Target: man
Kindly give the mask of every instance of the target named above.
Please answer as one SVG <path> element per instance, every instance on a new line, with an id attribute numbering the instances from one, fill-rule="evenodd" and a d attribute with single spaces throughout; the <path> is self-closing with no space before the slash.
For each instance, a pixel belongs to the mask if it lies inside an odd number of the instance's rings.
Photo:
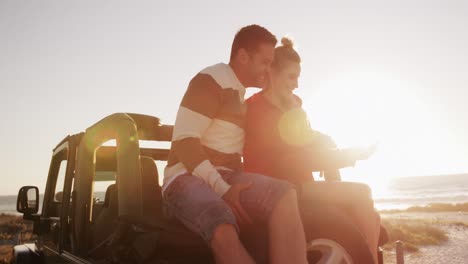
<path id="1" fill-rule="evenodd" d="M 250 25 L 239 30 L 233 41 L 229 65 L 221 63 L 204 69 L 192 79 L 182 100 L 175 123 L 170 154 L 164 177 L 163 196 L 170 211 L 188 228 L 202 237 L 212 249 L 216 263 L 255 263 L 239 240 L 239 226 L 254 222 L 268 224 L 269 240 L 269 256 L 271 263 L 307 263 L 305 237 L 298 209 L 296 192 L 289 183 L 261 175 L 242 172 L 241 158 L 244 141 L 244 122 L 245 108 L 244 101 L 245 87 L 263 87 L 274 53 L 274 48 L 277 42 L 276 37 L 263 27 L 256 25 Z"/>

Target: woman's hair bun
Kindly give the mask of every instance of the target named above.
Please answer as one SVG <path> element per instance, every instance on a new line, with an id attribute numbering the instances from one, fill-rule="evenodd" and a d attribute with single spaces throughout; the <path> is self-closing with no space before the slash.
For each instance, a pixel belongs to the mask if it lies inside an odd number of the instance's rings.
<path id="1" fill-rule="evenodd" d="M 294 45 L 292 40 L 291 39 L 287 37 L 283 37 L 281 40 L 282 45 L 289 48 L 293 48 L 293 44 Z"/>

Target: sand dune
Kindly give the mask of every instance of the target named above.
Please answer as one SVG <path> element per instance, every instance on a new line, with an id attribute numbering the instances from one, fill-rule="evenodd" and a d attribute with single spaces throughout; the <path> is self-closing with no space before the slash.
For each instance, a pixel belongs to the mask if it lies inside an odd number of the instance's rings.
<path id="1" fill-rule="evenodd" d="M 439 213 L 402 213 L 390 215 L 392 217 L 398 217 L 402 219 L 422 219 L 431 222 L 447 233 L 449 239 L 440 245 L 434 246 L 426 246 L 420 247 L 419 251 L 414 253 L 407 252 L 405 255 L 405 264 L 437 264 L 441 263 L 456 264 L 464 264 L 468 263 L 468 229 L 466 225 L 456 223 L 468 223 L 468 212 L 441 212 Z M 396 263 L 395 252 L 393 251 L 387 252 L 385 254 L 385 264 L 392 264 Z M 383 215 L 384 218 L 389 216 L 387 215 Z"/>

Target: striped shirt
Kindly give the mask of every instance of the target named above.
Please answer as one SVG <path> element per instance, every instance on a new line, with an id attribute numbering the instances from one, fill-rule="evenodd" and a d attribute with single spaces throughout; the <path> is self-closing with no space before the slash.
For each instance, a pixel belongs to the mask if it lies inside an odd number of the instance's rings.
<path id="1" fill-rule="evenodd" d="M 178 176 L 188 172 L 204 181 L 217 193 L 222 196 L 230 187 L 219 174 L 218 169 L 238 170 L 242 167 L 241 158 L 244 142 L 244 119 L 246 110 L 244 102 L 245 88 L 238 79 L 231 67 L 227 64 L 220 63 L 207 68 L 198 73 L 191 81 L 179 107 L 173 132 L 172 143 L 167 165 L 164 172 L 164 180 L 163 191 Z"/>

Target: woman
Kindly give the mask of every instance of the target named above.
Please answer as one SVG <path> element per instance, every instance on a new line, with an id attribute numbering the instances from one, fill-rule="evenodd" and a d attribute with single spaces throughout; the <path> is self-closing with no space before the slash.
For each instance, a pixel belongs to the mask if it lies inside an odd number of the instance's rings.
<path id="1" fill-rule="evenodd" d="M 245 171 L 257 173 L 289 181 L 300 187 L 313 180 L 312 171 L 325 171 L 329 174 L 335 172 L 340 168 L 354 165 L 357 160 L 367 159 L 374 151 L 374 147 L 364 148 L 337 149 L 331 138 L 311 129 L 305 113 L 301 107 L 302 102 L 300 98 L 292 93 L 298 86 L 298 80 L 301 70 L 301 61 L 300 57 L 293 47 L 292 41 L 286 38 L 282 38 L 282 46 L 276 47 L 268 84 L 262 91 L 247 99 L 246 136 L 244 151 L 244 167 Z M 375 248 L 374 257 L 377 261 L 376 255 L 380 226 L 380 218 L 376 212 L 365 212 L 355 206 L 351 213 L 371 248 Z M 369 219 L 375 219 L 374 224 L 369 224 Z M 339 179 L 339 173 L 334 173 L 335 177 Z M 343 203 L 349 203 L 349 201 L 337 201 Z"/>
<path id="2" fill-rule="evenodd" d="M 275 58 L 272 64 L 270 80 L 264 89 L 247 100 L 246 140 L 244 151 L 244 165 L 246 170 L 285 179 L 294 183 L 299 184 L 312 179 L 311 172 L 316 171 L 332 170 L 354 165 L 357 160 L 366 159 L 373 153 L 373 148 L 354 148 L 341 150 L 337 149 L 335 143 L 327 136 L 311 129 L 307 120 L 307 116 L 301 107 L 302 102 L 300 98 L 292 93 L 297 87 L 301 69 L 300 65 L 301 60 L 298 54 L 294 49 L 291 40 L 283 37 L 281 46 L 275 49 Z"/>

